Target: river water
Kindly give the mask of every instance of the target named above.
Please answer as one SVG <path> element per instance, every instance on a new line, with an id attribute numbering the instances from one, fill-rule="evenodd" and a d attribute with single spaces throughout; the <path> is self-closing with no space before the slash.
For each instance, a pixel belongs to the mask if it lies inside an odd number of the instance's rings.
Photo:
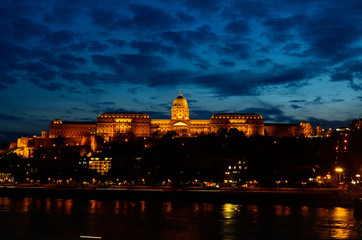
<path id="1" fill-rule="evenodd" d="M 353 218 L 353 208 L 333 207 L 326 208 L 322 207 L 267 205 L 244 205 L 225 202 L 209 203 L 211 202 L 173 201 L 174 202 L 150 200 L 141 201 L 103 200 L 42 199 L 26 198 L 13 199 L 0 196 L 0 239 L 35 239 L 39 240 L 44 239 L 92 239 L 86 236 L 99 237 L 103 240 L 110 239 L 126 240 L 131 239 L 188 239 L 192 240 L 197 239 L 247 239 L 251 240 L 258 239 L 362 239 L 362 219 Z"/>

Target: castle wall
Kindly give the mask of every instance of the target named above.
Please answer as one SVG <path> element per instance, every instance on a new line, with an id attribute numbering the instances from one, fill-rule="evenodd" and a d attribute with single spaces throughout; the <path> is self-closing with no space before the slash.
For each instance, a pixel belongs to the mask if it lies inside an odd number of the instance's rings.
<path id="1" fill-rule="evenodd" d="M 275 137 L 297 137 L 301 135 L 308 137 L 312 136 L 314 129 L 309 123 L 305 122 L 298 124 L 264 124 L 264 120 L 261 115 L 255 114 L 227 113 L 219 113 L 214 115 L 208 120 L 189 120 L 189 110 L 186 99 L 180 94 L 174 101 L 171 111 L 171 119 L 150 119 L 149 115 L 141 113 L 121 113 L 113 112 L 100 114 L 97 118 L 97 122 L 73 122 L 57 120 L 53 121 L 50 125 L 49 138 L 55 138 L 58 136 L 75 139 L 83 139 L 88 136 L 101 136 L 107 141 L 114 141 L 128 136 L 143 137 L 149 137 L 155 134 L 161 136 L 171 131 L 175 132 L 179 136 L 196 136 L 213 133 L 218 133 L 224 130 L 236 129 L 246 135 L 244 136 L 265 135 Z"/>
<path id="2" fill-rule="evenodd" d="M 49 130 L 49 138 L 55 138 L 59 136 L 61 136 L 67 138 L 85 137 L 95 133 L 96 131 L 96 123 L 94 122 L 74 122 L 58 120 L 54 120 L 50 125 Z"/>

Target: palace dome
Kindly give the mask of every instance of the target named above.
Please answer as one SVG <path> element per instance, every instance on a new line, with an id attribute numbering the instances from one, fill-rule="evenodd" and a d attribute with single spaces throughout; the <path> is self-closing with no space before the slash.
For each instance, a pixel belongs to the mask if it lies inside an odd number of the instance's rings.
<path id="1" fill-rule="evenodd" d="M 173 103 L 173 106 L 177 106 L 188 107 L 187 100 L 183 97 L 181 93 L 180 93 L 178 97 L 176 97 Z"/>

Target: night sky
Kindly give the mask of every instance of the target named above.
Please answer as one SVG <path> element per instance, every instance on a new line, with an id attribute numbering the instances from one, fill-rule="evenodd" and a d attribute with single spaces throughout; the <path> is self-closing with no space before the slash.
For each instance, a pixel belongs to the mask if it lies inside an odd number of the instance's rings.
<path id="1" fill-rule="evenodd" d="M 309 121 L 314 126 L 321 121 L 323 128 L 345 126 L 362 115 L 362 38 L 362 1 L 311 1 L 307 0 L 265 1 L 238 0 L 232 1 L 202 0 L 157 0 L 134 1 L 116 0 L 104 1 L 27 0 L 21 1 L 1 0 L 0 8 L 0 142 L 14 140 L 22 134 L 40 134 L 40 130 L 48 130 L 50 122 L 55 119 L 79 121 L 95 121 L 99 113 L 113 111 L 134 111 L 148 113 L 153 118 L 169 119 L 172 102 L 181 89 L 189 104 L 191 119 L 209 119 L 212 114 L 220 112 L 260 113 L 267 122 L 292 122 Z"/>

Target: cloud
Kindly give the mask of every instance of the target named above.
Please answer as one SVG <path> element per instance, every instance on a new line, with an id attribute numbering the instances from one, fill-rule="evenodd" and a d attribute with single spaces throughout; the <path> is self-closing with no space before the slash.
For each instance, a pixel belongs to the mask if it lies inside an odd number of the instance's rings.
<path id="1" fill-rule="evenodd" d="M 25 73 L 25 76 L 27 76 L 31 82 L 36 83 L 39 87 L 42 83 L 46 82 L 49 82 L 56 78 L 58 74 L 58 72 L 50 68 L 42 63 L 36 62 L 26 62 L 28 63 L 22 65 L 22 68 Z"/>
<path id="2" fill-rule="evenodd" d="M 82 109 L 81 109 L 77 107 L 73 107 L 72 110 L 77 111 L 81 111 L 82 112 L 86 110 Z"/>
<path id="3" fill-rule="evenodd" d="M 118 57 L 121 63 L 133 68 L 138 69 L 143 69 L 145 70 L 150 68 L 163 67 L 166 65 L 166 61 L 162 58 L 158 56 L 151 56 L 139 54 L 120 54 L 122 55 L 118 55 Z"/>
<path id="4" fill-rule="evenodd" d="M 307 74 L 304 69 L 296 68 L 292 68 L 290 69 L 285 69 L 287 70 L 282 69 L 281 73 L 280 71 L 279 73 L 277 69 L 277 74 L 274 74 L 276 75 L 264 79 L 264 82 L 268 84 L 280 84 L 300 82 L 300 81 L 305 80 L 308 75 Z"/>
<path id="5" fill-rule="evenodd" d="M 231 2 L 230 6 L 226 7 L 222 13 L 223 16 L 228 19 L 229 18 L 235 18 L 239 17 L 248 18 L 253 18 L 262 19 L 268 16 L 271 8 L 270 5 L 269 1 L 259 1 L 249 0 L 237 1 L 237 0 Z"/>
<path id="6" fill-rule="evenodd" d="M 193 64 L 203 70 L 206 70 L 210 68 L 211 67 L 213 66 L 207 61 L 203 59 L 199 58 L 197 58 L 196 62 Z"/>
<path id="7" fill-rule="evenodd" d="M 58 47 L 66 44 L 70 44 L 74 42 L 77 38 L 78 37 L 76 33 L 66 30 L 61 30 L 63 31 L 59 31 L 53 32 L 49 34 L 45 37 L 41 41 L 42 44 L 49 45 L 53 47 Z"/>
<path id="8" fill-rule="evenodd" d="M 115 69 L 119 66 L 119 62 L 118 62 L 117 58 L 113 57 L 114 56 L 100 55 L 92 55 L 92 61 L 96 64 L 100 66 L 106 66 L 111 67 Z"/>
<path id="9" fill-rule="evenodd" d="M 307 101 L 305 100 L 292 100 L 288 102 L 295 103 L 304 103 Z"/>
<path id="10" fill-rule="evenodd" d="M 255 62 L 255 66 L 260 67 L 262 67 L 272 62 L 273 61 L 269 58 L 265 59 L 262 59 L 258 60 Z"/>
<path id="11" fill-rule="evenodd" d="M 303 108 L 301 106 L 294 104 L 293 104 L 289 106 L 291 107 L 289 108 L 292 108 L 296 110 L 297 109 Z"/>
<path id="12" fill-rule="evenodd" d="M 362 90 L 362 86 L 361 86 L 357 83 L 362 81 L 362 62 L 359 60 L 352 60 L 350 61 L 346 61 L 338 67 L 335 67 L 330 75 L 330 79 L 332 82 L 343 81 L 347 81 L 351 84 L 349 85 L 353 90 L 357 91 Z"/>
<path id="13" fill-rule="evenodd" d="M 61 71 L 68 70 L 73 70 L 77 69 L 88 62 L 88 60 L 82 57 L 77 57 L 77 56 L 66 53 L 60 53 L 59 55 L 53 54 L 50 53 L 52 52 L 45 52 L 41 53 L 39 52 L 38 56 L 41 63 L 36 63 L 28 62 L 28 64 L 32 64 L 36 65 L 40 64 L 46 67 L 46 65 L 51 69 L 57 68 Z M 28 69 L 29 72 L 32 69 Z"/>
<path id="14" fill-rule="evenodd" d="M 126 45 L 126 41 L 125 40 L 115 39 L 108 39 L 105 41 L 110 43 L 115 47 L 121 48 L 125 46 Z"/>
<path id="15" fill-rule="evenodd" d="M 294 16 L 283 18 L 267 18 L 263 21 L 263 25 L 267 27 L 270 30 L 266 31 L 265 35 L 270 41 L 279 43 L 283 42 L 286 42 L 294 39 L 295 38 L 295 34 L 293 31 L 297 25 L 298 25 L 305 20 L 305 16 L 298 15 L 294 15 Z"/>
<path id="16" fill-rule="evenodd" d="M 144 113 L 149 115 L 151 119 L 168 119 L 170 118 L 170 114 L 166 114 L 165 112 L 155 111 L 144 111 Z"/>
<path id="17" fill-rule="evenodd" d="M 300 28 L 301 37 L 305 42 L 309 44 L 309 50 L 305 53 L 327 59 L 336 64 L 342 60 L 350 59 L 360 54 L 353 51 L 353 43 L 357 43 L 360 38 L 362 31 L 361 25 L 355 23 L 362 20 L 361 15 L 344 14 L 348 12 L 354 11 L 351 7 L 344 4 L 340 5 L 338 4 L 324 9 L 308 19 Z"/>
<path id="18" fill-rule="evenodd" d="M 107 44 L 103 44 L 98 41 L 90 41 L 89 51 L 90 50 L 92 52 L 103 51 L 107 50 L 109 46 Z"/>
<path id="19" fill-rule="evenodd" d="M 177 23 L 177 20 L 167 12 L 162 9 L 154 7 L 151 7 L 143 5 L 131 4 L 129 9 L 132 13 L 134 17 L 118 21 L 118 24 L 124 28 L 129 29 L 149 30 L 156 31 L 161 30 L 165 30 L 169 29 Z"/>
<path id="20" fill-rule="evenodd" d="M 231 67 L 235 66 L 235 62 L 227 59 L 220 59 L 219 64 L 224 66 Z"/>
<path id="21" fill-rule="evenodd" d="M 190 82 L 191 72 L 187 71 L 189 70 L 184 70 L 180 69 L 182 70 L 163 71 L 159 71 L 151 72 L 148 77 L 147 84 L 148 82 L 149 86 L 155 87 L 160 86 L 169 86 L 180 83 L 187 84 L 191 83 Z"/>
<path id="22" fill-rule="evenodd" d="M 47 26 L 33 22 L 32 20 L 25 18 L 11 18 L 13 19 L 1 25 L 0 26 L 0 32 L 2 33 L 2 37 L 6 37 L 13 40 L 21 42 L 27 41 L 44 38 L 46 35 L 50 33 L 50 29 Z"/>
<path id="23" fill-rule="evenodd" d="M 187 14 L 181 11 L 178 11 L 176 15 L 178 19 L 181 23 L 184 23 L 191 24 L 196 22 L 196 20 L 194 16 Z"/>
<path id="24" fill-rule="evenodd" d="M 224 27 L 224 28 L 227 33 L 241 35 L 245 35 L 250 33 L 251 31 L 247 22 L 243 21 L 233 21 L 229 23 Z"/>
<path id="25" fill-rule="evenodd" d="M 119 19 L 119 17 L 118 13 L 110 9 L 106 9 L 97 7 L 94 7 L 90 12 L 90 16 L 94 23 L 95 24 L 101 27 L 109 29 L 114 29 L 116 21 L 120 20 Z"/>
<path id="26" fill-rule="evenodd" d="M 322 98 L 323 97 L 319 96 L 317 97 L 312 101 L 315 103 L 321 104 L 322 102 Z"/>
<path id="27" fill-rule="evenodd" d="M 81 1 L 79 1 L 75 2 L 70 0 L 71 1 L 54 1 L 54 4 L 50 10 L 45 12 L 42 15 L 43 20 L 49 24 L 71 24 L 75 23 L 79 16 L 82 12 L 82 8 L 84 8 L 84 7 Z"/>
<path id="28" fill-rule="evenodd" d="M 107 106 L 112 105 L 116 105 L 116 103 L 114 102 L 102 102 L 100 103 L 96 103 L 99 105 L 109 105 Z"/>
<path id="29" fill-rule="evenodd" d="M 189 50 L 191 48 L 195 47 L 199 44 L 204 44 L 217 41 L 218 40 L 218 36 L 211 29 L 211 27 L 206 24 L 192 31 L 165 31 L 157 35 L 162 41 L 164 41 L 172 43 L 176 49 L 178 49 L 180 52 Z"/>
<path id="30" fill-rule="evenodd" d="M 321 122 L 321 128 L 330 128 L 335 129 L 339 127 L 348 127 L 350 123 L 351 123 L 353 119 L 349 119 L 342 121 L 338 120 L 324 119 L 311 117 L 306 120 L 313 126 L 318 126 Z"/>
<path id="31" fill-rule="evenodd" d="M 8 71 L 15 70 L 19 69 L 19 63 L 23 61 L 24 60 L 28 59 L 32 56 L 32 52 L 28 49 L 10 42 L 6 40 L 4 40 L 0 38 L 0 68 L 4 71 Z"/>
<path id="32" fill-rule="evenodd" d="M 167 55 L 171 55 L 175 53 L 176 51 L 174 47 L 170 46 L 163 45 L 157 42 L 145 41 L 131 41 L 130 45 L 131 47 L 139 50 L 141 54 L 160 53 Z"/>
<path id="33" fill-rule="evenodd" d="M 94 86 L 105 84 L 117 84 L 121 82 L 122 80 L 118 75 L 114 74 L 107 73 L 103 73 L 91 71 L 92 72 L 82 73 L 74 73 L 64 72 L 60 75 L 63 79 L 68 81 L 71 82 L 81 82 L 83 85 L 87 86 L 91 86 L 92 88 L 90 89 L 91 93 L 97 94 L 100 93 L 104 93 L 104 90 L 94 88 Z"/>
<path id="34" fill-rule="evenodd" d="M 220 10 L 221 5 L 222 1 L 216 0 L 208 0 L 206 5 L 204 0 L 184 0 L 184 2 L 185 6 L 191 10 L 195 10 L 204 14 L 216 13 L 216 12 Z"/>
<path id="35" fill-rule="evenodd" d="M 82 94 L 82 92 L 78 90 L 80 89 L 73 87 L 67 87 L 66 90 L 70 93 Z"/>
<path id="36" fill-rule="evenodd" d="M 193 119 L 210 119 L 213 114 L 214 114 L 216 113 L 208 110 L 196 109 L 192 109 L 192 111 L 190 111 L 190 118 Z"/>
<path id="37" fill-rule="evenodd" d="M 289 123 L 296 122 L 296 121 L 293 117 L 285 116 L 283 111 L 278 108 L 280 107 L 267 107 L 265 108 L 247 108 L 242 110 L 242 113 L 250 113 L 259 114 L 263 117 L 265 122 L 271 121 L 274 122 L 285 122 Z"/>
<path id="38" fill-rule="evenodd" d="M 246 59 L 250 57 L 250 45 L 249 45 L 245 43 L 226 43 L 222 45 L 211 45 L 211 48 L 215 50 L 220 56 L 231 56 L 236 58 L 237 59 Z"/>
<path id="39" fill-rule="evenodd" d="M 24 120 L 16 115 L 12 115 L 0 113 L 0 120 L 7 121 L 13 121 Z"/>
<path id="40" fill-rule="evenodd" d="M 301 49 L 301 44 L 299 44 L 292 42 L 294 43 L 288 43 L 283 46 L 281 50 L 287 54 L 291 54 L 296 52 L 297 51 Z"/>
<path id="41" fill-rule="evenodd" d="M 67 85 L 63 84 L 64 83 L 44 83 L 42 84 L 36 84 L 40 87 L 50 91 L 56 91 L 60 90 Z"/>
<path id="42" fill-rule="evenodd" d="M 17 82 L 18 80 L 15 78 L 9 75 L 10 74 L 2 73 L 0 71 L 0 91 L 3 90 L 8 87 L 8 86 L 13 84 Z"/>
<path id="43" fill-rule="evenodd" d="M 89 88 L 89 92 L 92 94 L 98 94 L 96 95 L 100 94 L 104 94 L 107 93 L 107 92 L 101 89 L 93 88 Z"/>

